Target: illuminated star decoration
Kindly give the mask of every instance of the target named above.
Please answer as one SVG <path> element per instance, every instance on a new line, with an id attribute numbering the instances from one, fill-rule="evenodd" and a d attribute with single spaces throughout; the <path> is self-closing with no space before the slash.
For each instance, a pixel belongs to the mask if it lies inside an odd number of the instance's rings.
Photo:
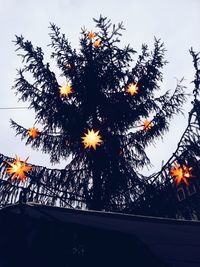
<path id="1" fill-rule="evenodd" d="M 13 163 L 11 162 L 6 162 L 7 164 L 11 166 L 11 167 L 6 169 L 6 171 L 8 174 L 12 174 L 11 179 L 12 180 L 16 179 L 18 177 L 19 180 L 23 182 L 26 180 L 25 172 L 29 172 L 30 171 L 32 167 L 30 166 L 26 166 L 26 161 L 27 163 L 28 158 L 23 162 L 21 162 L 19 157 L 16 154 L 16 158 Z"/>
<path id="2" fill-rule="evenodd" d="M 33 127 L 28 129 L 28 133 L 30 137 L 34 138 L 38 137 L 39 133 L 39 132 L 38 128 Z"/>
<path id="3" fill-rule="evenodd" d="M 93 44 L 95 48 L 99 48 L 101 45 L 101 40 L 99 39 L 97 39 Z"/>
<path id="4" fill-rule="evenodd" d="M 146 131 L 152 128 L 153 127 L 153 123 L 150 121 L 146 119 L 143 121 L 143 125 L 142 125 L 144 130 L 146 130 Z"/>
<path id="5" fill-rule="evenodd" d="M 60 95 L 63 96 L 67 96 L 72 93 L 72 88 L 69 84 L 65 84 L 65 85 L 59 87 L 60 89 Z"/>
<path id="6" fill-rule="evenodd" d="M 137 93 L 139 89 L 138 85 L 137 87 L 137 84 L 134 83 L 130 83 L 127 88 L 127 92 L 131 94 L 132 96 L 136 94 L 137 94 Z"/>
<path id="7" fill-rule="evenodd" d="M 179 167 L 175 162 L 174 165 L 175 168 L 170 170 L 170 174 L 175 178 L 175 181 L 176 185 L 179 185 L 181 182 L 183 180 L 187 186 L 189 184 L 187 179 L 191 177 L 192 177 L 191 171 L 192 169 L 192 167 L 187 167 L 186 165 L 182 165 L 182 167 Z"/>
<path id="8" fill-rule="evenodd" d="M 71 70 L 72 69 L 72 65 L 68 63 L 67 62 L 66 67 L 67 69 Z"/>
<path id="9" fill-rule="evenodd" d="M 91 131 L 88 128 L 88 132 L 86 135 L 86 132 L 84 137 L 80 137 L 83 139 L 82 143 L 84 144 L 85 150 L 86 148 L 90 148 L 93 147 L 96 151 L 96 146 L 103 142 L 101 139 L 102 138 L 99 134 L 99 131 L 94 132 L 93 128 Z"/>
<path id="10" fill-rule="evenodd" d="M 89 31 L 87 35 L 90 40 L 91 40 L 97 35 L 95 33 L 91 31 L 90 33 Z"/>

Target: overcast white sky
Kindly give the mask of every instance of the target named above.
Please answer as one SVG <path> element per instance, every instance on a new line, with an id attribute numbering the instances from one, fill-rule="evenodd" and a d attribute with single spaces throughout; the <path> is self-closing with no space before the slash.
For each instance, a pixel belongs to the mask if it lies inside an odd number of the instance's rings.
<path id="1" fill-rule="evenodd" d="M 139 52 L 142 43 L 146 43 L 152 48 L 154 36 L 161 38 L 164 43 L 167 50 L 166 55 L 166 59 L 169 63 L 164 70 L 164 77 L 163 90 L 174 89 L 176 85 L 176 78 L 180 79 L 184 76 L 188 92 L 191 92 L 193 88 L 191 82 L 194 76 L 194 71 L 191 57 L 188 51 L 192 45 L 196 51 L 200 51 L 200 0 L 103 0 L 99 1 L 91 0 L 36 0 L 32 1 L 22 0 L 0 0 L 1 50 L 0 72 L 1 74 L 1 88 L 0 107 L 26 106 L 26 103 L 18 103 L 13 90 L 11 90 L 16 74 L 16 69 L 20 68 L 21 64 L 20 58 L 16 55 L 14 45 L 12 41 L 15 35 L 22 35 L 27 39 L 31 40 L 34 45 L 41 46 L 46 54 L 49 55 L 50 49 L 47 45 L 50 41 L 48 34 L 48 30 L 49 22 L 53 22 L 60 26 L 75 48 L 78 46 L 79 35 L 81 27 L 84 26 L 89 29 L 94 29 L 93 17 L 98 18 L 100 14 L 109 18 L 115 23 L 123 21 L 126 29 L 122 38 L 122 43 L 126 44 L 130 43 L 133 48 Z M 0 138 L 0 153 L 13 157 L 18 154 L 22 160 L 29 156 L 29 162 L 50 167 L 49 156 L 32 150 L 30 147 L 26 147 L 19 137 L 15 137 L 15 132 L 10 127 L 9 121 L 11 117 L 18 123 L 28 128 L 32 126 L 34 119 L 32 111 L 16 110 L 0 110 L 1 125 Z M 164 137 L 163 141 L 157 140 L 155 147 L 149 147 L 147 151 L 150 158 L 155 167 L 150 170 L 150 173 L 160 169 L 162 160 L 166 161 L 171 155 L 175 149 L 177 142 L 182 134 L 187 123 L 187 115 L 190 108 L 190 99 L 185 106 L 185 118 L 180 116 L 176 117 L 171 123 L 170 132 Z M 55 167 L 60 167 L 66 165 L 63 163 Z"/>

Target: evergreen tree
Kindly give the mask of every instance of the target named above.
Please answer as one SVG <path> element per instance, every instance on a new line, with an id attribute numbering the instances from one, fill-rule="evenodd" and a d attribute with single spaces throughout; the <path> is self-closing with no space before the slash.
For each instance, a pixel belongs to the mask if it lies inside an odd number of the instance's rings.
<path id="1" fill-rule="evenodd" d="M 142 45 L 141 53 L 136 58 L 136 52 L 129 45 L 123 48 L 119 45 L 121 33 L 124 29 L 123 24 L 114 25 L 106 18 L 102 16 L 98 19 L 94 19 L 96 26 L 96 31 L 92 32 L 82 29 L 80 40 L 80 50 L 73 49 L 65 36 L 56 25 L 50 24 L 50 30 L 51 46 L 53 50 L 52 56 L 66 81 L 64 85 L 59 84 L 55 73 L 51 71 L 49 63 L 44 63 L 44 54 L 40 47 L 35 48 L 30 41 L 25 41 L 22 36 L 16 36 L 16 42 L 17 50 L 20 51 L 23 61 L 23 66 L 18 72 L 14 88 L 20 96 L 20 100 L 29 102 L 29 108 L 36 112 L 35 123 L 43 127 L 42 131 L 35 128 L 26 129 L 12 120 L 11 125 L 22 138 L 34 148 L 50 154 L 51 163 L 56 163 L 62 160 L 66 160 L 66 166 L 63 170 L 55 169 L 49 169 L 39 166 L 32 166 L 32 170 L 26 174 L 27 178 L 23 184 L 17 178 L 11 182 L 5 170 L 8 166 L 6 162 L 12 160 L 2 155 L 1 160 L 1 169 L 2 175 L 0 200 L 2 204 L 12 203 L 18 200 L 21 191 L 26 200 L 53 205 L 66 206 L 72 206 L 81 205 L 86 208 L 100 210 L 122 210 L 134 203 L 144 191 L 149 182 L 140 172 L 143 167 L 149 165 L 150 161 L 145 152 L 145 148 L 168 130 L 169 122 L 173 115 L 181 112 L 181 106 L 186 99 L 180 82 L 171 96 L 168 90 L 164 95 L 158 96 L 158 91 L 163 78 L 162 70 L 166 63 L 164 59 L 165 48 L 160 40 L 155 39 L 153 51 L 149 51 L 147 45 Z M 69 156 L 72 160 L 68 163 Z M 33 79 L 29 79 L 30 73 Z"/>
<path id="2" fill-rule="evenodd" d="M 194 52 L 194 50 L 190 48 L 190 53 L 193 59 L 195 71 L 195 77 L 193 82 L 194 86 L 193 95 L 192 107 L 189 113 L 187 126 L 182 135 L 173 154 L 158 173 L 149 176 L 149 181 L 145 188 L 144 192 L 140 196 L 125 212 L 149 214 L 150 215 L 174 217 L 189 219 L 200 219 L 200 211 L 199 207 L 200 193 L 200 120 L 200 62 L 199 53 Z"/>

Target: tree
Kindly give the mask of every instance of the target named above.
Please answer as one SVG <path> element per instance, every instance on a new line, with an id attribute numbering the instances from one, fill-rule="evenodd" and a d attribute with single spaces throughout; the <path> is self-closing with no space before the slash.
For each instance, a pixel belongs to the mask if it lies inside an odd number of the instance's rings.
<path id="1" fill-rule="evenodd" d="M 200 92 L 200 62 L 199 53 L 195 52 L 191 47 L 190 52 L 193 60 L 195 71 L 192 107 L 189 113 L 187 126 L 182 135 L 173 154 L 163 166 L 159 172 L 149 176 L 149 180 L 144 191 L 133 204 L 127 208 L 126 212 L 147 214 L 159 216 L 164 216 L 177 218 L 194 219 L 200 218 L 199 199 L 200 201 L 200 120 L 200 102 L 199 98 Z"/>
<path id="2" fill-rule="evenodd" d="M 53 50 L 52 57 L 56 62 L 62 76 L 66 77 L 66 84 L 62 85 L 58 83 L 55 73 L 51 71 L 49 63 L 44 64 L 44 55 L 40 47 L 34 48 L 30 41 L 25 41 L 22 36 L 16 36 L 17 51 L 22 51 L 23 67 L 19 70 L 14 88 L 20 96 L 20 100 L 29 102 L 29 108 L 34 109 L 36 114 L 35 123 L 43 127 L 42 131 L 36 128 L 26 129 L 12 120 L 11 125 L 22 138 L 35 149 L 40 149 L 44 152 L 49 153 L 52 164 L 66 159 L 66 168 L 62 170 L 33 166 L 32 171 L 26 174 L 27 178 L 26 182 L 22 184 L 16 179 L 11 183 L 5 171 L 7 158 L 2 155 L 1 164 L 4 176 L 1 180 L 1 203 L 15 202 L 18 198 L 21 188 L 25 199 L 42 203 L 62 206 L 71 205 L 82 205 L 86 208 L 100 210 L 121 210 L 127 207 L 137 199 L 139 195 L 143 193 L 148 181 L 140 172 L 141 168 L 151 163 L 145 152 L 145 148 L 168 130 L 169 122 L 173 115 L 181 112 L 181 106 L 185 100 L 185 96 L 181 82 L 177 86 L 173 94 L 168 91 L 164 95 L 158 96 L 158 91 L 163 78 L 162 70 L 166 63 L 164 59 L 165 45 L 159 40 L 155 39 L 153 52 L 149 50 L 146 44 L 142 45 L 141 53 L 134 62 L 133 58 L 136 53 L 129 45 L 123 48 L 119 46 L 121 32 L 124 28 L 123 24 L 114 25 L 106 18 L 101 16 L 95 20 L 97 31 L 89 32 L 84 28 L 81 33 L 80 44 L 80 51 L 73 49 L 65 36 L 55 24 L 50 25 L 51 46 Z M 33 75 L 31 80 L 27 74 Z M 70 155 L 71 161 L 67 163 Z"/>

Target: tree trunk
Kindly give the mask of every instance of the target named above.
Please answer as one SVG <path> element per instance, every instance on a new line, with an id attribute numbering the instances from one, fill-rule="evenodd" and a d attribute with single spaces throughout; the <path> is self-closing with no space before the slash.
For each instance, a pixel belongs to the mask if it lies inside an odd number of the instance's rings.
<path id="1" fill-rule="evenodd" d="M 102 184 L 101 173 L 100 166 L 99 166 L 97 158 L 95 158 L 95 161 L 93 163 L 93 194 L 91 202 L 91 204 L 90 208 L 94 210 L 103 210 L 104 206 L 103 203 L 102 188 Z"/>

